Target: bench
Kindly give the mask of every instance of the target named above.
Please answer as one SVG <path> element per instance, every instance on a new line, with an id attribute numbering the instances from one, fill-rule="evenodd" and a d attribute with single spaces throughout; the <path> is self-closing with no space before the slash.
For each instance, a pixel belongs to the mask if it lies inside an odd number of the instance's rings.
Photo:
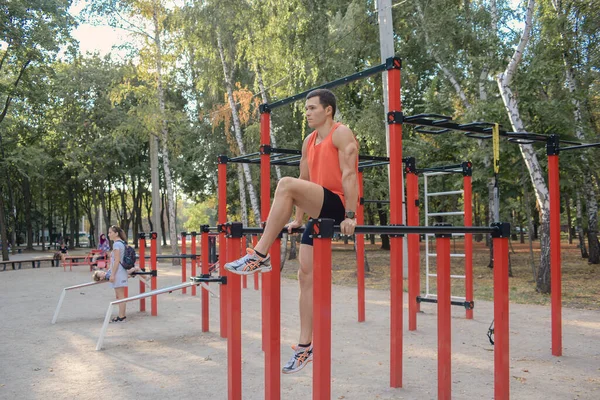
<path id="1" fill-rule="evenodd" d="M 48 258 L 26 259 L 18 260 L 0 261 L 0 266 L 3 266 L 3 271 L 7 271 L 6 270 L 7 265 L 12 265 L 12 270 L 16 270 L 16 264 L 20 270 L 22 265 L 23 264 L 31 263 L 32 268 L 40 268 L 42 262 L 50 262 L 53 267 L 55 266 L 55 261 L 58 268 L 59 260 L 55 260 L 52 256 Z"/>
<path id="2" fill-rule="evenodd" d="M 85 255 L 77 256 L 68 256 L 64 257 L 63 268 L 65 272 L 68 265 L 71 272 L 73 266 L 84 265 L 89 266 L 91 272 L 93 269 L 93 265 L 96 264 L 100 268 L 106 268 L 106 256 L 102 258 L 98 258 L 95 262 L 92 262 L 94 256 L 100 252 L 97 250 L 92 250 L 91 252 Z"/>

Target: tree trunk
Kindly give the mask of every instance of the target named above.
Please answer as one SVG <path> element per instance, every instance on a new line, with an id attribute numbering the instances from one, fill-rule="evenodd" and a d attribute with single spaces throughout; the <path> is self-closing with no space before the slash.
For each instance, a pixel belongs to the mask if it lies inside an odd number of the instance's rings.
<path id="1" fill-rule="evenodd" d="M 224 50 L 219 29 L 217 29 L 217 42 L 225 79 L 225 83 L 228 96 L 229 103 L 232 113 L 233 124 L 236 140 L 240 154 L 246 154 L 245 148 L 242 137 L 241 126 L 236 105 L 234 100 L 232 74 L 229 67 L 226 62 Z M 247 186 L 254 217 L 256 221 L 261 221 L 261 215 L 257 197 L 252 182 L 252 178 L 249 166 L 248 164 L 242 164 L 245 178 L 248 184 Z"/>
<path id="2" fill-rule="evenodd" d="M 568 237 L 568 243 L 572 245 L 573 239 L 573 232 L 574 232 L 572 224 L 571 205 L 571 201 L 570 197 L 565 197 L 565 206 L 567 214 Z"/>
<path id="3" fill-rule="evenodd" d="M 584 234 L 582 216 L 582 208 L 581 199 L 579 191 L 576 191 L 576 229 L 582 258 L 588 258 L 588 254 L 584 238 Z"/>
<path id="4" fill-rule="evenodd" d="M 377 208 L 379 219 L 379 223 L 383 226 L 387 225 L 387 213 L 380 203 L 377 203 Z M 381 249 L 384 250 L 390 250 L 390 243 L 389 236 L 384 234 L 381 235 L 382 244 Z"/>
<path id="5" fill-rule="evenodd" d="M 162 241 L 163 241 L 162 245 L 165 246 L 167 245 L 166 239 L 165 216 L 165 196 L 164 190 L 161 194 L 161 214 L 160 225 L 162 236 Z"/>
<path id="6" fill-rule="evenodd" d="M 585 156 L 585 153 L 580 153 L 581 163 L 578 165 L 581 167 L 583 175 L 583 193 L 586 204 L 587 215 L 588 219 L 588 231 L 589 253 L 588 263 L 593 264 L 600 264 L 600 244 L 598 240 L 598 218 L 597 220 L 598 206 L 597 197 L 591 182 L 591 173 L 590 164 Z M 582 106 L 577 94 L 577 90 L 578 84 L 572 64 L 569 58 L 569 53 L 567 49 L 571 47 L 566 43 L 567 39 L 565 33 L 566 28 L 564 25 L 568 20 L 565 16 L 561 7 L 561 3 L 556 0 L 552 0 L 552 4 L 556 12 L 558 20 L 564 22 L 561 27 L 562 29 L 560 33 L 563 61 L 565 68 L 565 77 L 567 86 L 570 94 L 573 107 L 575 135 L 580 141 L 585 141 L 582 113 Z"/>
<path id="7" fill-rule="evenodd" d="M 489 201 L 487 209 L 488 209 L 488 220 L 490 225 L 494 220 L 494 188 L 495 186 L 493 177 L 492 179 L 488 179 L 487 187 L 488 189 L 488 197 Z M 486 241 L 489 245 L 489 261 L 487 267 L 492 269 L 494 265 L 493 248 L 493 241 L 490 233 Z"/>
<path id="8" fill-rule="evenodd" d="M 241 217 L 241 221 L 244 226 L 248 226 L 248 212 L 246 198 L 246 187 L 244 183 L 244 180 L 242 164 L 237 164 L 238 181 L 239 189 L 240 202 L 241 214 L 240 212 Z"/>
<path id="9" fill-rule="evenodd" d="M 22 185 L 23 191 L 24 212 L 26 229 L 26 250 L 33 250 L 33 229 L 31 208 L 32 202 L 31 194 L 31 190 L 29 178 L 25 177 L 24 176 Z"/>
<path id="10" fill-rule="evenodd" d="M 165 98 L 162 77 L 162 61 L 161 28 L 158 15 L 158 4 L 154 0 L 153 5 L 154 39 L 156 53 L 157 93 L 161 124 L 160 136 L 162 147 L 162 156 L 165 180 L 167 192 L 167 199 L 169 218 L 169 230 L 172 255 L 179 255 L 175 211 L 176 205 L 173 190 L 172 174 L 170 168 L 170 164 L 168 142 L 168 131 L 165 108 Z M 179 265 L 179 259 L 172 259 L 172 265 Z"/>
<path id="11" fill-rule="evenodd" d="M 536 285 L 537 290 L 542 293 L 550 293 L 549 224 L 549 194 L 536 153 L 530 144 L 521 144 L 519 146 L 533 185 L 537 202 L 540 210 L 540 220 L 542 227 L 540 238 L 541 246 L 541 256 Z M 525 131 L 518 107 L 518 101 L 510 87 L 518 65 L 521 61 L 522 55 L 529 40 L 532 27 L 532 18 L 535 0 L 528 0 L 524 30 L 519 43 L 505 71 L 499 74 L 496 78 L 503 101 L 514 131 L 520 132 Z"/>
<path id="12" fill-rule="evenodd" d="M 7 228 L 5 212 L 4 195 L 0 191 L 0 242 L 2 246 L 1 253 L 2 251 L 2 261 L 9 261 L 8 243 Z"/>

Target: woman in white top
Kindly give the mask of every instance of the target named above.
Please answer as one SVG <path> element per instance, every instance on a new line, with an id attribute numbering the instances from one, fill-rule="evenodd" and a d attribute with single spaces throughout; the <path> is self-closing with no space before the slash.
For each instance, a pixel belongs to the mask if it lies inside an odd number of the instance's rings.
<path id="1" fill-rule="evenodd" d="M 114 288 L 117 300 L 125 298 L 125 290 L 128 284 L 128 275 L 127 271 L 122 265 L 123 258 L 125 253 L 126 237 L 124 231 L 119 227 L 114 225 L 109 228 L 108 234 L 109 239 L 113 241 L 113 250 L 111 254 L 109 268 L 111 272 L 109 280 L 111 288 Z M 126 320 L 126 303 L 119 303 L 119 315 L 111 320 L 111 322 L 120 322 Z"/>

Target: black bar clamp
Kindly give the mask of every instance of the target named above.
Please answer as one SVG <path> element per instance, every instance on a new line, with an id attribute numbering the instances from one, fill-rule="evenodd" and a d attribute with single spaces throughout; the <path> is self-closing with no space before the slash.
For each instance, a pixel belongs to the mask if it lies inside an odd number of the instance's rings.
<path id="1" fill-rule="evenodd" d="M 216 158 L 218 158 L 218 164 L 227 164 L 229 160 L 228 156 L 226 155 L 220 155 Z"/>
<path id="2" fill-rule="evenodd" d="M 397 57 L 391 57 L 386 59 L 386 63 L 385 64 L 386 70 L 399 69 L 403 68 L 402 67 L 402 62 L 401 58 Z"/>
<path id="3" fill-rule="evenodd" d="M 450 238 L 452 237 L 452 233 L 442 232 L 440 233 L 435 233 L 435 237 L 438 238 Z M 449 227 L 453 225 L 449 223 L 437 223 L 433 225 L 437 227 Z"/>
<path id="4" fill-rule="evenodd" d="M 268 103 L 264 103 L 260 105 L 259 106 L 259 111 L 261 114 L 264 113 L 269 113 L 271 112 L 271 108 L 270 108 Z"/>
<path id="5" fill-rule="evenodd" d="M 560 151 L 559 144 L 560 144 L 559 135 L 553 134 L 548 137 L 546 144 L 547 155 L 550 156 L 559 155 Z"/>
<path id="6" fill-rule="evenodd" d="M 243 224 L 240 222 L 229 222 L 224 225 L 225 227 L 226 237 L 231 238 L 242 238 L 243 236 Z"/>
<path id="7" fill-rule="evenodd" d="M 320 218 L 316 219 L 313 219 L 312 231 L 310 237 L 314 239 L 317 238 L 333 238 L 334 234 L 334 225 L 335 221 L 333 219 L 325 218 Z"/>
<path id="8" fill-rule="evenodd" d="M 140 239 L 144 239 L 146 238 L 146 234 L 144 232 L 140 232 L 139 234 L 138 232 L 138 238 Z"/>
<path id="9" fill-rule="evenodd" d="M 416 166 L 416 159 L 413 157 L 409 157 L 404 160 L 403 159 L 405 166 L 405 173 L 411 173 L 415 174 L 417 173 Z"/>
<path id="10" fill-rule="evenodd" d="M 389 111 L 387 117 L 387 123 L 390 124 L 402 124 L 404 119 L 403 117 L 403 113 L 400 111 Z"/>
<path id="11" fill-rule="evenodd" d="M 495 228 L 496 230 L 491 233 L 492 238 L 509 238 L 510 236 L 510 223 L 496 222 L 495 222 L 491 224 L 491 227 Z"/>
<path id="12" fill-rule="evenodd" d="M 472 176 L 472 162 L 470 161 L 466 161 L 462 163 L 462 170 L 463 176 Z"/>
<path id="13" fill-rule="evenodd" d="M 202 233 L 206 233 L 210 232 L 210 228 L 209 225 L 201 225 L 200 228 L 200 232 Z"/>
<path id="14" fill-rule="evenodd" d="M 263 155 L 270 155 L 272 150 L 271 146 L 266 144 L 262 144 L 260 147 L 260 154 Z"/>

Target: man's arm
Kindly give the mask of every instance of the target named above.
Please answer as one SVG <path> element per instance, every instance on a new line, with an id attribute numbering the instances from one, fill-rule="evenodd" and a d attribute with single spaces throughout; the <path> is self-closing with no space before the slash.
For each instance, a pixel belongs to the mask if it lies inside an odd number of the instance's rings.
<path id="1" fill-rule="evenodd" d="M 356 141 L 352 132 L 348 127 L 341 125 L 333 134 L 333 144 L 337 147 L 338 151 L 339 163 L 342 174 L 342 187 L 344 192 L 345 202 L 345 207 L 346 211 L 356 212 L 357 208 L 358 194 L 358 178 L 356 173 L 358 160 L 358 146 Z"/>

